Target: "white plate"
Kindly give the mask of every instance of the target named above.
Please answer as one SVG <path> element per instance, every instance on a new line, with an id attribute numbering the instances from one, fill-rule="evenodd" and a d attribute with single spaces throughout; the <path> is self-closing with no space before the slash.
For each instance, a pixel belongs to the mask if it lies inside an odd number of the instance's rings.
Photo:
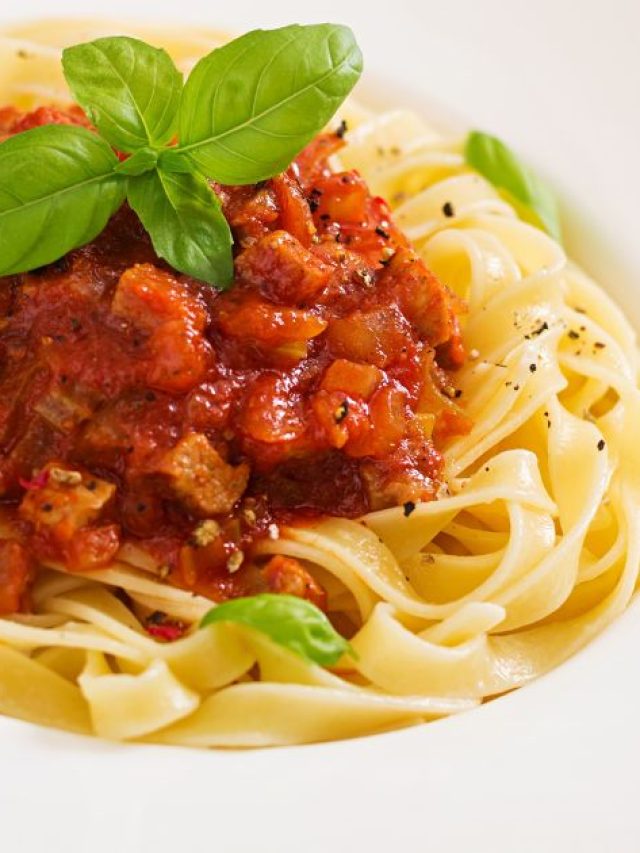
<path id="1" fill-rule="evenodd" d="M 161 853 L 185 849 L 311 853 L 412 849 L 418 851 L 563 852 L 638 851 L 637 803 L 640 786 L 640 607 L 637 602 L 615 625 L 569 662 L 536 683 L 467 715 L 408 730 L 336 744 L 258 752 L 203 752 L 115 745 L 44 730 L 10 720 L 0 720 L 0 847 L 4 852 Z M 553 0 L 468 0 L 451 3 L 393 0 L 386 9 L 378 2 L 325 2 L 307 14 L 299 1 L 245 2 L 218 9 L 210 2 L 136 2 L 125 0 L 66 2 L 56 2 L 54 11 L 197 20 L 237 29 L 325 19 L 350 22 L 358 32 L 369 68 L 377 71 L 376 95 L 432 111 L 438 103 L 509 140 L 554 181 L 566 203 L 569 249 L 600 279 L 640 327 L 640 243 L 638 239 L 640 59 L 635 44 L 640 24 L 640 6 L 631 0 Z M 0 22 L 21 16 L 53 14 L 52 2 L 23 0 L 0 10 Z"/>

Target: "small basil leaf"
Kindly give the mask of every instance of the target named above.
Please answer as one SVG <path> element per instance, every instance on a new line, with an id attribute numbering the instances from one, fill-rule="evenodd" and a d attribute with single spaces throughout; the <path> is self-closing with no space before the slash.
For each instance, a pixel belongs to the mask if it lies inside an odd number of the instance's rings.
<path id="1" fill-rule="evenodd" d="M 338 25 L 322 24 L 310 26 L 295 25 L 268 31 L 253 31 L 214 51 L 198 62 L 185 85 L 180 106 L 179 125 L 179 149 L 188 155 L 206 176 L 227 184 L 249 184 L 268 178 L 284 170 L 301 150 L 327 123 L 358 80 L 362 69 L 362 56 L 350 28 Z"/>
<path id="2" fill-rule="evenodd" d="M 324 666 L 334 666 L 345 652 L 354 655 L 349 643 L 337 633 L 325 615 L 309 601 L 291 595 L 266 593 L 250 597 L 233 599 L 218 605 L 207 613 L 201 621 L 201 627 L 218 622 L 232 622 L 246 625 L 265 634 L 274 642 L 298 654 L 306 660 Z"/>
<path id="3" fill-rule="evenodd" d="M 124 201 L 127 179 L 113 173 L 118 160 L 108 144 L 98 136 L 83 128 L 67 125 L 47 125 L 15 135 L 0 144 L 0 276 L 24 272 L 55 261 L 72 249 L 91 241 L 103 230 L 108 220 Z"/>
<path id="4" fill-rule="evenodd" d="M 170 141 L 176 132 L 177 114 L 182 86 L 182 76 L 167 53 L 136 39 L 127 37 L 108 37 L 67 48 L 63 52 L 63 68 L 65 77 L 75 98 L 104 137 L 116 148 L 129 152 L 148 145 L 160 146 Z"/>
<path id="5" fill-rule="evenodd" d="M 187 174 L 166 173 L 160 169 L 129 180 L 128 200 L 150 236 L 156 253 L 179 271 L 220 288 L 228 286 L 233 280 L 232 236 L 218 199 L 205 178 Z"/>
<path id="6" fill-rule="evenodd" d="M 167 148 L 160 153 L 159 160 L 159 165 L 162 171 L 180 174 L 199 173 L 194 164 L 190 159 L 188 155 L 182 153 L 179 149 L 173 148 Z"/>
<path id="7" fill-rule="evenodd" d="M 511 201 L 523 217 L 537 226 L 541 227 L 557 240 L 561 241 L 561 230 L 557 203 L 551 191 L 530 169 L 520 162 L 514 152 L 498 138 L 479 131 L 472 131 L 468 136 L 465 146 L 465 159 L 470 166 L 482 175 Z"/>
<path id="8" fill-rule="evenodd" d="M 159 151 L 146 147 L 138 150 L 125 160 L 119 163 L 115 170 L 116 172 L 124 175 L 139 176 L 156 168 L 159 156 Z"/>

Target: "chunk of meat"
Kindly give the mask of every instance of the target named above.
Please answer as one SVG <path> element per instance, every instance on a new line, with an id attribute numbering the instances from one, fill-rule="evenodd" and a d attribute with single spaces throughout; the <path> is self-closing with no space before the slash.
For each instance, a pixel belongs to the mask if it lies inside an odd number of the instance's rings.
<path id="1" fill-rule="evenodd" d="M 455 325 L 456 311 L 462 308 L 460 300 L 439 281 L 412 249 L 402 248 L 397 251 L 388 264 L 379 274 L 379 283 L 382 292 L 389 301 L 396 301 L 401 310 L 420 333 L 426 337 L 432 346 L 443 344 L 449 340 L 458 329 Z"/>
<path id="2" fill-rule="evenodd" d="M 412 342 L 408 323 L 396 307 L 390 306 L 377 308 L 367 311 L 355 311 L 343 318 L 339 318 L 332 321 L 327 332 L 329 346 L 333 355 L 358 362 L 367 362 L 382 369 L 402 357 Z"/>
<path id="3" fill-rule="evenodd" d="M 297 559 L 281 555 L 277 555 L 270 559 L 265 568 L 265 577 L 269 591 L 275 593 L 291 595 L 308 600 L 322 610 L 327 610 L 327 595 L 324 589 L 302 565 Z"/>
<path id="4" fill-rule="evenodd" d="M 34 566 L 33 561 L 26 549 L 17 541 L 10 539 L 0 539 L 0 615 L 12 614 L 24 609 L 25 597 L 34 573 Z"/>
<path id="5" fill-rule="evenodd" d="M 249 479 L 249 467 L 245 462 L 234 467 L 226 462 L 202 433 L 191 433 L 180 440 L 177 445 L 164 456 L 156 472 L 166 479 L 170 492 L 198 517 L 207 517 L 211 515 L 230 512 L 245 490 Z"/>
<path id="6" fill-rule="evenodd" d="M 104 508 L 114 496 L 116 489 L 114 484 L 85 472 L 81 472 L 59 463 L 50 462 L 43 468 L 41 480 L 44 484 L 41 488 L 31 489 L 24 495 L 19 509 L 20 517 L 33 524 L 36 529 L 48 528 L 55 533 L 55 537 L 60 540 L 69 540 L 81 529 L 98 519 Z"/>
<path id="7" fill-rule="evenodd" d="M 271 233 L 260 239 L 241 253 L 236 261 L 236 273 L 241 280 L 258 288 L 267 298 L 294 304 L 311 300 L 327 285 L 332 274 L 332 268 L 318 257 L 310 252 L 299 240 L 285 231 L 279 230 Z"/>
<path id="8" fill-rule="evenodd" d="M 37 400 L 33 408 L 41 417 L 57 430 L 64 433 L 70 433 L 81 423 L 90 419 L 93 413 L 94 408 L 91 404 L 89 394 L 83 394 L 79 391 L 73 391 L 56 382 L 44 396 Z"/>

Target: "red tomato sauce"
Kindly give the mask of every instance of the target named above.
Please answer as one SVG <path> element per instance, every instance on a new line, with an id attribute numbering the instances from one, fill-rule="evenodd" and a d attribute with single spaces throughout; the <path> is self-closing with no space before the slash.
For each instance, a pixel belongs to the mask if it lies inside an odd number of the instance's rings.
<path id="1" fill-rule="evenodd" d="M 168 582 L 206 594 L 216 600 L 268 590 L 304 595 L 322 606 L 325 593 L 297 561 L 277 557 L 259 568 L 251 560 L 251 547 L 260 537 L 278 535 L 278 523 L 301 523 L 327 514 L 354 518 L 370 510 L 434 499 L 442 479 L 444 443 L 471 426 L 457 402 L 452 373 L 465 360 L 457 318 L 463 306 L 430 272 L 395 225 L 385 201 L 372 195 L 357 171 L 332 172 L 327 160 L 344 145 L 340 133 L 318 136 L 283 175 L 252 187 L 215 186 L 233 232 L 236 278 L 225 293 L 173 271 L 157 257 L 138 219 L 125 204 L 95 241 L 45 268 L 0 280 L 0 492 L 9 534 L 0 541 L 0 613 L 28 607 L 28 591 L 37 563 L 54 561 L 75 572 L 107 566 L 124 543 L 134 543 L 157 559 Z M 0 111 L 0 138 L 49 122 L 87 122 L 75 107 L 64 113 L 45 107 L 25 116 L 10 108 Z"/>

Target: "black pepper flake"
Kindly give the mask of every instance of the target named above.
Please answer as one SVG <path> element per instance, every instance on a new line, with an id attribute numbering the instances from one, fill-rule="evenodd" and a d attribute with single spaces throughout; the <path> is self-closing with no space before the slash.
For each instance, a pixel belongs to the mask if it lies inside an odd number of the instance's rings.
<path id="1" fill-rule="evenodd" d="M 311 197 L 308 201 L 310 211 L 313 213 L 317 210 L 320 204 L 320 203 L 317 197 Z"/>
<path id="2" fill-rule="evenodd" d="M 23 49 L 19 49 L 16 53 L 17 57 L 21 59 L 27 59 L 28 57 L 28 52 Z"/>
<path id="3" fill-rule="evenodd" d="M 137 512 L 141 513 L 146 511 L 147 509 L 147 504 L 143 502 L 138 502 L 135 508 Z"/>
<path id="4" fill-rule="evenodd" d="M 338 127 L 335 132 L 336 136 L 341 139 L 344 137 L 348 129 L 347 122 L 343 119 Z"/>
<path id="5" fill-rule="evenodd" d="M 351 180 L 350 176 L 345 174 L 341 176 L 340 180 L 342 184 L 350 184 Z"/>
<path id="6" fill-rule="evenodd" d="M 53 504 L 47 502 L 42 504 L 41 509 L 42 511 L 47 513 L 52 511 L 53 509 Z"/>
<path id="7" fill-rule="evenodd" d="M 534 362 L 529 365 L 529 369 L 531 373 L 532 373 L 536 372 L 537 368 L 537 366 Z"/>
<path id="8" fill-rule="evenodd" d="M 415 502 L 411 501 L 408 501 L 403 504 L 403 513 L 405 517 L 409 517 L 414 511 L 416 506 Z"/>
<path id="9" fill-rule="evenodd" d="M 605 446 L 605 441 L 604 439 L 600 439 L 598 442 L 597 447 L 598 451 L 600 451 L 604 450 Z"/>
<path id="10" fill-rule="evenodd" d="M 445 216 L 449 218 L 455 216 L 455 211 L 453 206 L 451 202 L 447 201 L 442 207 L 442 211 Z"/>
<path id="11" fill-rule="evenodd" d="M 529 340 L 530 339 L 538 336 L 549 329 L 548 322 L 544 321 L 541 325 L 528 334 L 525 335 L 525 339 Z"/>
<path id="12" fill-rule="evenodd" d="M 164 611 L 156 610 L 149 615 L 146 620 L 145 620 L 147 624 L 156 625 L 161 624 L 167 619 L 167 615 Z"/>
<path id="13" fill-rule="evenodd" d="M 325 222 L 330 220 L 330 214 L 326 213 L 324 213 L 319 216 L 320 220 L 325 221 Z"/>
<path id="14" fill-rule="evenodd" d="M 568 335 L 571 339 L 575 340 L 579 339 L 580 335 L 577 331 L 573 330 L 569 330 Z"/>
<path id="15" fill-rule="evenodd" d="M 148 390 L 145 394 L 145 400 L 149 402 L 155 402 L 157 398 L 154 392 Z"/>
<path id="16" fill-rule="evenodd" d="M 347 416 L 349 412 L 349 408 L 348 401 L 344 400 L 340 406 L 335 410 L 334 415 L 334 419 L 337 424 L 341 423 Z"/>
<path id="17" fill-rule="evenodd" d="M 97 487 L 97 482 L 93 480 L 89 480 L 85 485 L 86 489 L 90 491 L 95 491 Z"/>
<path id="18" fill-rule="evenodd" d="M 454 397 L 457 399 L 458 399 L 462 396 L 463 392 L 461 389 L 456 389 L 454 393 Z"/>
<path id="19" fill-rule="evenodd" d="M 594 347 L 598 349 L 602 349 L 606 347 L 606 344 L 603 342 L 598 341 L 594 342 Z"/>
<path id="20" fill-rule="evenodd" d="M 380 226 L 375 227 L 375 233 L 381 237 L 385 239 L 389 239 L 390 237 L 390 233 Z"/>
<path id="21" fill-rule="evenodd" d="M 513 390 L 515 391 L 519 391 L 520 390 L 520 386 L 521 385 L 517 384 L 513 386 Z"/>

